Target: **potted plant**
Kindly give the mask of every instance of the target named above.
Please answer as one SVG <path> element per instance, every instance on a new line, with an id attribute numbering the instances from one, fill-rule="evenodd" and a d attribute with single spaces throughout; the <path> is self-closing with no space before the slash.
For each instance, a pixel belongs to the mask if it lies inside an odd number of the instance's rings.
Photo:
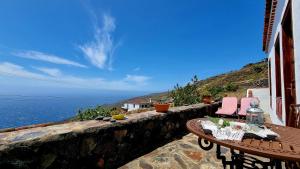
<path id="1" fill-rule="evenodd" d="M 206 90 L 202 93 L 202 102 L 206 104 L 211 104 L 212 102 L 212 96 L 210 92 Z"/>
<path id="2" fill-rule="evenodd" d="M 170 106 L 170 104 L 165 101 L 167 100 L 160 100 L 158 103 L 154 104 L 154 105 L 156 112 L 168 112 L 168 110 Z"/>

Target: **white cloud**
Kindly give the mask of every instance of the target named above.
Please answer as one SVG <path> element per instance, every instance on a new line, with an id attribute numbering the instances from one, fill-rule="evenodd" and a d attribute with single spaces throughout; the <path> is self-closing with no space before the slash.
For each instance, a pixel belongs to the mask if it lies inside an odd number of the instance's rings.
<path id="1" fill-rule="evenodd" d="M 126 75 L 125 81 L 132 82 L 134 82 L 138 84 L 144 84 L 151 78 L 147 76 L 135 75 Z"/>
<path id="2" fill-rule="evenodd" d="M 37 73 L 30 71 L 19 65 L 7 62 L 0 62 L 0 77 L 5 77 L 10 76 L 8 77 L 22 78 L 34 80 L 34 82 L 43 82 L 48 85 L 57 86 L 72 87 L 92 89 L 116 90 L 142 90 L 141 87 L 146 85 L 146 83 L 150 78 L 146 76 L 128 75 L 122 79 L 116 80 L 109 80 L 101 78 L 89 78 L 67 75 L 62 72 L 58 69 L 55 68 L 33 67 L 43 73 Z"/>
<path id="3" fill-rule="evenodd" d="M 6 62 L 2 62 L 4 63 L 0 63 L 0 75 L 9 76 L 15 76 L 24 78 L 37 79 L 42 80 L 46 78 L 42 75 L 25 70 L 23 67 L 12 63 Z"/>
<path id="4" fill-rule="evenodd" d="M 62 75 L 61 71 L 59 69 L 53 68 L 39 67 L 33 67 L 36 69 L 46 74 L 54 77 L 58 77 Z"/>
<path id="5" fill-rule="evenodd" d="M 102 27 L 95 26 L 94 39 L 93 41 L 87 42 L 87 43 L 83 45 L 79 45 L 79 47 L 87 59 L 95 66 L 101 69 L 102 69 L 106 68 L 111 70 L 112 68 L 112 64 L 114 52 L 117 46 L 114 43 L 112 35 L 116 27 L 115 23 L 115 19 L 112 16 L 105 14 L 103 16 L 103 22 Z"/>
<path id="6" fill-rule="evenodd" d="M 85 68 L 88 67 L 84 65 L 67 59 L 62 58 L 58 56 L 37 51 L 29 50 L 30 51 L 14 52 L 13 51 L 12 55 L 24 58 L 36 60 L 48 62 L 56 64 L 68 65 Z"/>

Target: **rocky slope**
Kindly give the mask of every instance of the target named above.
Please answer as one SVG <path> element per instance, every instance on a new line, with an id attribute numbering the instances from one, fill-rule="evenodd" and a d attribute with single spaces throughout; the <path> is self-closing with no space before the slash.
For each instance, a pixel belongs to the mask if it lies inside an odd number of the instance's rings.
<path id="1" fill-rule="evenodd" d="M 205 79 L 200 81 L 196 84 L 198 89 L 200 93 L 203 92 L 207 92 L 207 90 L 216 90 L 230 85 L 236 87 L 236 91 L 226 91 L 226 90 L 218 92 L 218 96 L 221 97 L 225 95 L 232 96 L 241 97 L 246 95 L 246 90 L 249 88 L 253 88 L 268 87 L 268 61 L 264 60 L 256 63 L 251 63 L 244 66 L 241 69 L 222 74 Z M 142 100 L 147 101 L 151 98 L 153 100 L 158 100 L 168 98 L 169 96 L 168 92 L 163 92 L 161 93 L 155 93 L 126 100 L 116 104 L 113 106 L 119 106 L 126 102 L 130 102 L 138 100 Z"/>

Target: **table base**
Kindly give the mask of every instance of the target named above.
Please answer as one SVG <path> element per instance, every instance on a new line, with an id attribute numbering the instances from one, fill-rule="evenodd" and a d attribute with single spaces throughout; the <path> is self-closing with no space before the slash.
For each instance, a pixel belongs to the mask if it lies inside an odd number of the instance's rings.
<path id="1" fill-rule="evenodd" d="M 224 169 L 226 169 L 226 166 L 230 166 L 230 169 L 250 168 L 260 169 L 260 168 L 264 169 L 271 168 L 281 169 L 282 168 L 280 160 L 268 159 L 270 160 L 266 162 L 252 156 L 247 155 L 243 152 L 238 151 L 237 153 L 235 150 L 231 149 L 231 160 L 227 160 L 225 156 L 221 153 L 221 146 L 217 144 L 216 150 L 216 154 L 217 158 L 218 159 L 222 160 L 222 162 Z M 208 141 L 200 138 L 198 138 L 198 143 L 201 148 L 206 151 L 208 151 L 212 149 L 214 145 L 214 143 Z"/>

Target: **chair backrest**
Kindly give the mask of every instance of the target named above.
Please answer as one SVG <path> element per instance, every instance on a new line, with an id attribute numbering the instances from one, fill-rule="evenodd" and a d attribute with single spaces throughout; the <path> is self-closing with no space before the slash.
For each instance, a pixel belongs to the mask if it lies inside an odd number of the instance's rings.
<path id="1" fill-rule="evenodd" d="M 241 101 L 240 114 L 246 115 L 246 111 L 249 107 L 250 109 L 250 104 L 252 100 L 256 99 L 258 98 L 250 97 L 244 97 L 246 98 L 242 98 Z"/>
<path id="2" fill-rule="evenodd" d="M 222 100 L 222 109 L 230 111 L 235 111 L 237 108 L 237 98 L 235 97 L 224 97 Z"/>

